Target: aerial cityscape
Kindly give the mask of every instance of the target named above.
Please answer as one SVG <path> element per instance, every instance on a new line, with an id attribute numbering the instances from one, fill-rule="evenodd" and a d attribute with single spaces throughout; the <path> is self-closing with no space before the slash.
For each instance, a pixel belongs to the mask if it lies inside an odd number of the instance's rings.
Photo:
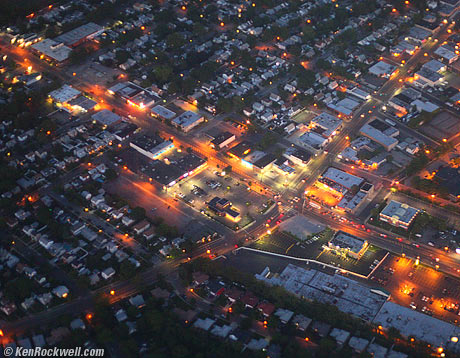
<path id="1" fill-rule="evenodd" d="M 460 0 L 124 0 L 3 0 L 0 19 L 0 357 L 35 356 L 190 358 L 395 358 L 460 357 Z"/>

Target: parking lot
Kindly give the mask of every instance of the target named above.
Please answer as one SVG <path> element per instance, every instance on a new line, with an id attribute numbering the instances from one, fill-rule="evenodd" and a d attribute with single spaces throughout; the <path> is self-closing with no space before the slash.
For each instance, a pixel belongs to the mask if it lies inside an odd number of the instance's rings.
<path id="1" fill-rule="evenodd" d="M 265 207 L 267 198 L 252 191 L 248 191 L 246 186 L 230 175 L 223 176 L 217 175 L 219 171 L 209 168 L 196 175 L 181 182 L 171 189 L 171 194 L 179 198 L 200 211 L 207 211 L 207 203 L 216 196 L 227 199 L 232 203 L 232 208 L 240 213 L 240 217 L 239 222 L 241 226 L 250 223 L 248 217 L 255 219 Z M 223 217 L 222 218 L 225 224 L 233 224 L 231 220 Z"/>
<path id="2" fill-rule="evenodd" d="M 406 258 L 402 258 L 389 255 L 387 258 L 373 275 L 370 280 L 382 286 L 392 294 L 390 299 L 400 304 L 450 322 L 457 323 L 460 321 L 459 312 L 460 292 L 460 281 L 424 265 L 416 265 L 414 261 Z"/>
<path id="3" fill-rule="evenodd" d="M 297 238 L 285 232 L 277 231 L 271 235 L 264 236 L 254 243 L 253 247 L 261 250 L 290 256 L 298 258 L 309 259 L 315 260 L 321 262 L 365 276 L 369 275 L 372 271 L 385 256 L 388 252 L 376 246 L 371 245 L 359 260 L 346 256 L 336 254 L 328 250 L 323 248 L 331 238 L 332 231 L 326 230 L 311 236 L 306 239 L 301 241 Z"/>

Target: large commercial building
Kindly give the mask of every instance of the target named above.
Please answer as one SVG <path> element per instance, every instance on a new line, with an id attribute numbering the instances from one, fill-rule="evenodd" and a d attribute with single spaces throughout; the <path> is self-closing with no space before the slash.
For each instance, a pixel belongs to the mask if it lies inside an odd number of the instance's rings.
<path id="1" fill-rule="evenodd" d="M 69 57 L 72 49 L 65 45 L 61 42 L 57 42 L 51 39 L 46 39 L 36 43 L 30 46 L 31 50 L 35 53 L 40 56 L 41 59 L 44 59 L 52 63 L 59 65 L 65 62 Z"/>
<path id="2" fill-rule="evenodd" d="M 153 160 L 157 159 L 161 155 L 174 148 L 173 142 L 169 140 L 164 141 L 161 137 L 154 135 L 146 136 L 148 135 L 144 135 L 135 139 L 130 142 L 130 146 L 140 153 Z"/>
<path id="3" fill-rule="evenodd" d="M 403 228 L 407 230 L 417 215 L 421 211 L 406 204 L 391 200 L 385 208 L 381 211 L 379 216 L 380 220 L 384 221 L 394 226 Z"/>
<path id="4" fill-rule="evenodd" d="M 70 113 L 77 113 L 82 112 L 84 113 L 93 109 L 97 106 L 97 102 L 85 96 L 78 90 L 68 85 L 65 85 L 60 88 L 53 91 L 48 94 L 49 99 L 58 107 Z"/>
<path id="5" fill-rule="evenodd" d="M 162 186 L 166 189 L 174 185 L 183 179 L 197 173 L 202 169 L 206 167 L 207 161 L 204 159 L 194 154 L 187 154 L 178 158 L 171 158 L 166 162 L 158 159 L 150 161 L 141 167 L 140 171 L 144 177 L 148 178 L 149 181 L 154 181 Z"/>
<path id="6" fill-rule="evenodd" d="M 71 47 L 75 47 L 79 45 L 85 41 L 92 39 L 100 34 L 104 31 L 103 27 L 91 22 L 80 26 L 72 30 L 62 34 L 53 40 L 59 43 L 63 43 L 67 46 Z"/>
<path id="7" fill-rule="evenodd" d="M 367 241 L 341 231 L 338 231 L 334 236 L 328 243 L 328 248 L 340 254 L 343 254 L 355 259 L 360 259 L 367 249 L 368 247 L 368 243 Z"/>
<path id="8" fill-rule="evenodd" d="M 298 296 L 309 300 L 331 304 L 335 305 L 338 309 L 368 322 L 372 321 L 379 312 L 383 304 L 387 301 L 388 297 L 379 293 L 367 286 L 340 274 L 335 274 L 331 275 L 311 268 L 307 269 L 290 264 L 288 264 L 284 270 L 278 275 L 269 274 L 267 275 L 256 275 L 256 278 L 265 282 L 270 285 L 283 287 L 288 291 Z"/>

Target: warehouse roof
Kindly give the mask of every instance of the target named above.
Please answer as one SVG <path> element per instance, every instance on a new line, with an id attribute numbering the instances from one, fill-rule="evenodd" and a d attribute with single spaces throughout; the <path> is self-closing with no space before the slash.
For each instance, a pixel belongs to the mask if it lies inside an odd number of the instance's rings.
<path id="1" fill-rule="evenodd" d="M 91 22 L 80 26 L 72 30 L 62 34 L 54 39 L 54 40 L 58 42 L 62 42 L 69 46 L 71 46 L 82 40 L 103 30 L 103 27 Z"/>

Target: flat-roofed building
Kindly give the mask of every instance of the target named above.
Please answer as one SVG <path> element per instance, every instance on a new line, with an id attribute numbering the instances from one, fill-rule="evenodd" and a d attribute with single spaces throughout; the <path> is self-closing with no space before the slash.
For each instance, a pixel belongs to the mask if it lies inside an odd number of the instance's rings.
<path id="1" fill-rule="evenodd" d="M 260 171 L 267 170 L 270 166 L 272 164 L 276 161 L 276 157 L 273 155 L 274 154 L 257 151 L 252 153 L 243 161 L 245 161 L 252 164 L 254 170 L 256 171 Z"/>
<path id="2" fill-rule="evenodd" d="M 63 85 L 62 87 L 51 92 L 47 95 L 55 102 L 60 103 L 66 103 L 72 100 L 77 98 L 81 93 L 80 91 L 74 88 L 69 85 Z"/>
<path id="3" fill-rule="evenodd" d="M 434 53 L 440 60 L 445 62 L 449 64 L 451 64 L 456 61 L 457 61 L 459 57 L 455 50 L 455 49 L 448 45 L 443 45 L 445 46 L 440 46 Z"/>
<path id="4" fill-rule="evenodd" d="M 172 119 L 172 124 L 176 127 L 187 133 L 188 132 L 197 126 L 204 121 L 204 116 L 201 115 L 201 114 L 190 111 L 186 111 L 177 117 L 173 120 Z"/>
<path id="5" fill-rule="evenodd" d="M 328 143 L 328 139 L 317 133 L 316 132 L 308 131 L 300 136 L 297 141 L 298 145 L 308 149 L 313 149 L 313 150 L 317 151 L 321 149 Z"/>
<path id="6" fill-rule="evenodd" d="M 360 130 L 360 134 L 361 134 L 367 137 L 377 143 L 383 146 L 387 151 L 391 151 L 398 144 L 398 140 L 395 138 L 388 135 L 387 135 L 378 129 L 374 127 L 369 124 L 365 124 Z"/>
<path id="7" fill-rule="evenodd" d="M 217 215 L 220 216 L 224 216 L 228 218 L 233 221 L 239 221 L 241 217 L 240 218 L 240 213 L 232 207 L 232 203 L 227 199 L 218 197 L 216 196 L 207 203 L 208 208 L 212 211 Z"/>
<path id="8" fill-rule="evenodd" d="M 415 73 L 415 80 L 414 84 L 417 84 L 422 83 L 431 87 L 438 85 L 443 81 L 443 76 L 437 72 L 435 72 L 425 67 L 422 67 L 419 71 Z M 425 86 L 420 86 L 423 87 Z"/>
<path id="9" fill-rule="evenodd" d="M 360 104 L 360 103 L 350 98 L 345 98 L 337 102 L 333 102 L 328 104 L 327 106 L 331 109 L 338 113 L 339 115 L 348 117 L 352 115 L 354 111 Z"/>
<path id="10" fill-rule="evenodd" d="M 107 109 L 104 109 L 96 113 L 91 116 L 92 119 L 100 124 L 105 127 L 109 127 L 121 122 L 121 117 L 115 113 Z"/>
<path id="11" fill-rule="evenodd" d="M 236 137 L 233 133 L 229 132 L 226 131 L 216 136 L 210 143 L 211 147 L 217 150 L 221 149 L 227 146 L 231 143 L 236 139 Z"/>
<path id="12" fill-rule="evenodd" d="M 430 60 L 422 66 L 422 68 L 426 68 L 431 71 L 439 73 L 444 72 L 447 70 L 447 66 L 441 62 L 436 60 Z"/>
<path id="13" fill-rule="evenodd" d="M 311 130 L 313 130 L 324 137 L 329 138 L 335 135 L 342 125 L 342 120 L 328 113 L 324 112 L 312 119 L 310 124 Z"/>
<path id="14" fill-rule="evenodd" d="M 335 183 L 348 190 L 349 190 L 354 186 L 360 187 L 364 183 L 364 179 L 354 175 L 345 172 L 339 169 L 333 167 L 329 167 L 326 171 L 322 176 L 322 177 L 327 179 Z"/>
<path id="15" fill-rule="evenodd" d="M 242 141 L 230 149 L 227 153 L 228 154 L 233 157 L 237 159 L 242 159 L 252 151 L 252 146 L 250 142 L 246 141 Z"/>
<path id="16" fill-rule="evenodd" d="M 369 68 L 369 73 L 370 73 L 378 77 L 381 77 L 388 78 L 395 72 L 397 67 L 395 65 L 389 64 L 383 61 L 380 61 L 375 64 Z"/>
<path id="17" fill-rule="evenodd" d="M 310 160 L 312 155 L 307 151 L 303 149 L 291 147 L 290 147 L 285 150 L 284 157 L 286 158 L 292 162 L 296 165 L 302 166 L 306 166 Z"/>
<path id="18" fill-rule="evenodd" d="M 66 46 L 62 42 L 57 42 L 51 39 L 45 39 L 30 46 L 33 52 L 37 53 L 41 57 L 39 58 L 45 59 L 52 63 L 61 64 L 66 61 L 69 57 L 72 49 Z"/>
<path id="19" fill-rule="evenodd" d="M 384 221 L 394 226 L 403 228 L 407 230 L 417 215 L 421 211 L 408 205 L 393 200 L 388 203 L 388 205 L 380 212 L 379 216 L 380 220 Z"/>
<path id="20" fill-rule="evenodd" d="M 153 160 L 157 159 L 161 155 L 174 148 L 173 142 L 169 140 L 165 141 L 161 137 L 154 135 L 144 135 L 135 139 L 130 142 L 130 146 L 140 153 Z"/>
<path id="21" fill-rule="evenodd" d="M 355 87 L 347 91 L 347 93 L 349 93 L 355 96 L 360 99 L 365 100 L 367 100 L 371 98 L 371 94 L 357 87 Z"/>
<path id="22" fill-rule="evenodd" d="M 75 47 L 79 45 L 85 41 L 93 38 L 100 34 L 104 31 L 103 27 L 92 22 L 90 22 L 60 35 L 54 39 L 56 42 L 60 42 L 65 44 L 66 46 Z"/>
<path id="23" fill-rule="evenodd" d="M 176 113 L 161 105 L 155 105 L 151 110 L 151 114 L 155 117 L 166 120 L 172 120 L 176 115 Z"/>
<path id="24" fill-rule="evenodd" d="M 432 31 L 415 26 L 410 29 L 408 34 L 407 34 L 405 39 L 413 41 L 419 44 L 420 44 L 427 40 L 430 35 L 431 37 Z"/>
<path id="25" fill-rule="evenodd" d="M 128 104 L 143 109 L 152 107 L 155 103 L 157 101 L 161 98 L 153 94 L 149 93 L 145 91 L 142 91 L 128 100 Z"/>
<path id="26" fill-rule="evenodd" d="M 334 236 L 328 243 L 328 248 L 335 251 L 335 252 L 343 254 L 355 259 L 358 259 L 364 254 L 368 247 L 368 243 L 367 241 L 346 233 L 339 230 Z"/>

